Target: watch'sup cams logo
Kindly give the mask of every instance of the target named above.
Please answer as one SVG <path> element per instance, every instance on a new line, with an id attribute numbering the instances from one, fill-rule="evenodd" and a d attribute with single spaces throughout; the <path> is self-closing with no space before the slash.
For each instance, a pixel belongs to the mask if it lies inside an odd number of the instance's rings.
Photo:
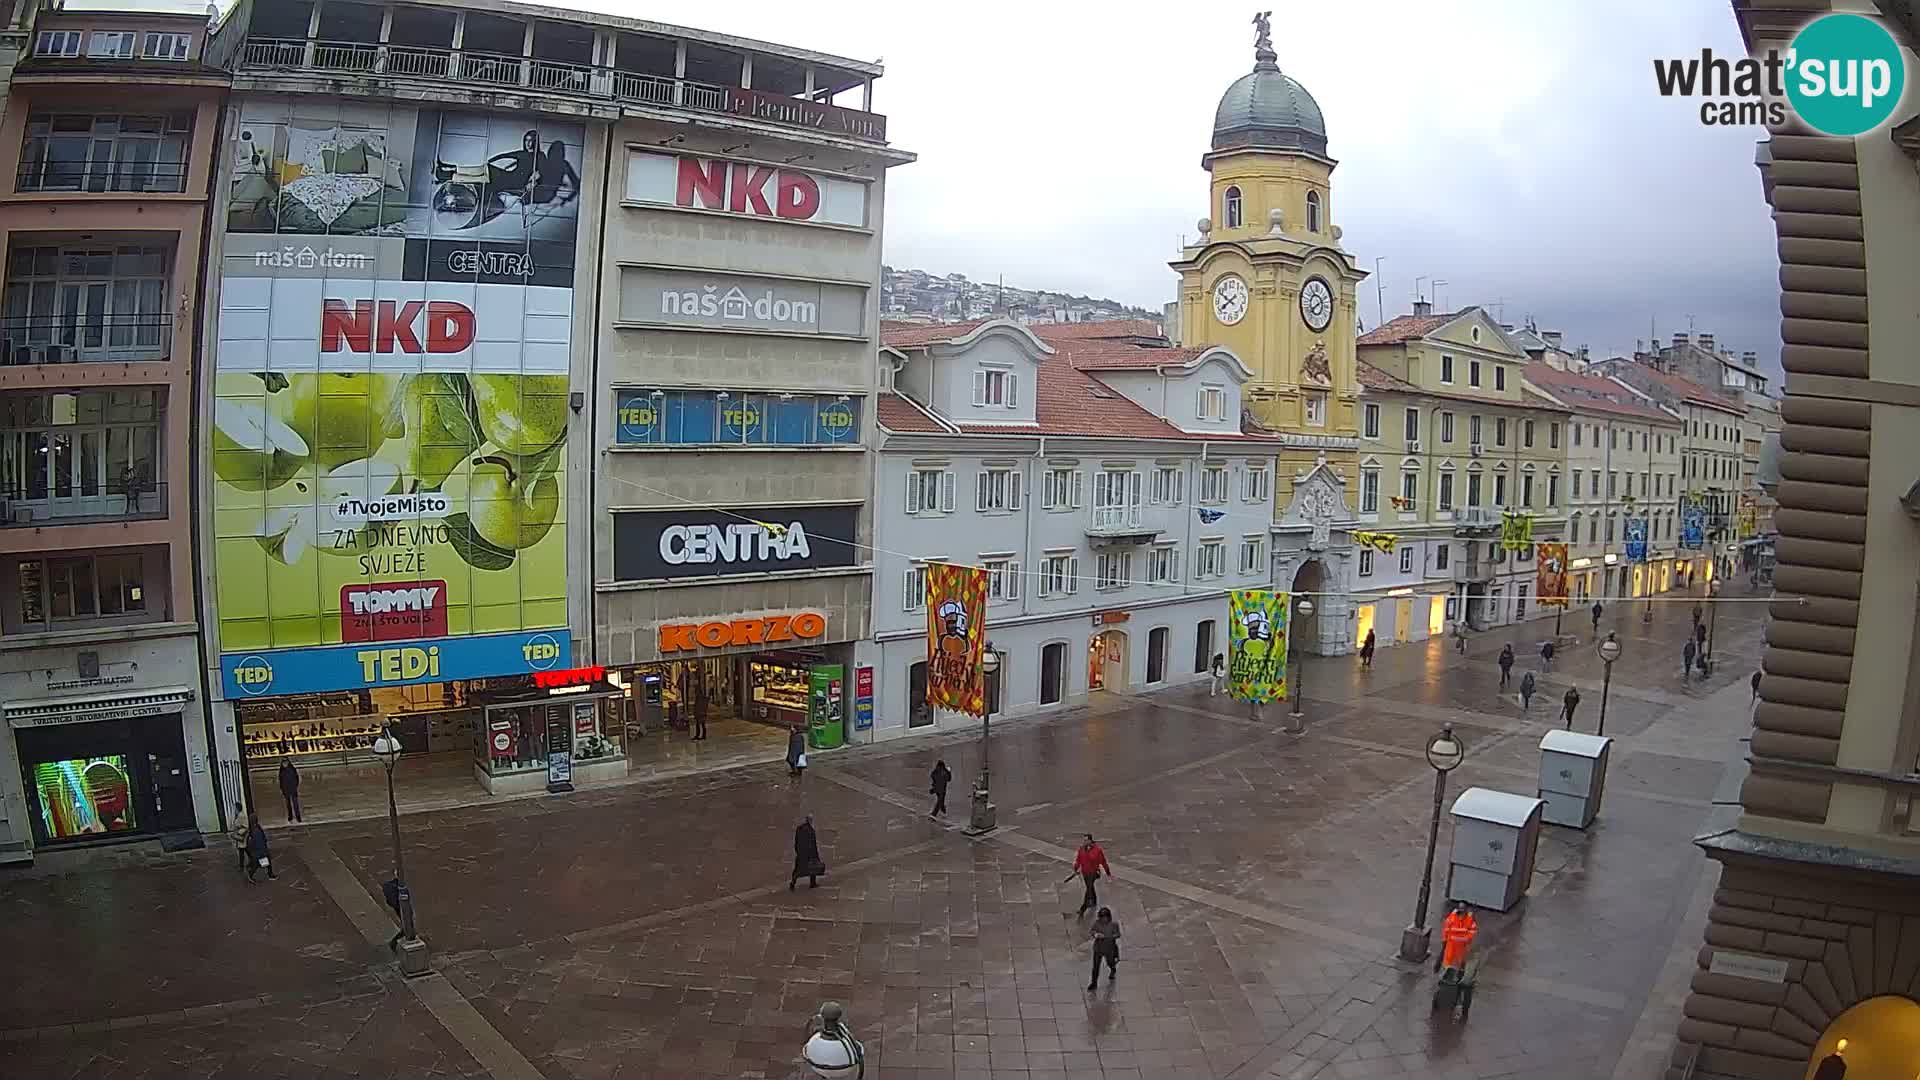
<path id="1" fill-rule="evenodd" d="M 1779 126 L 1786 122 L 1788 106 L 1807 127 L 1832 136 L 1852 136 L 1875 130 L 1892 116 L 1904 95 L 1906 74 L 1903 50 L 1880 22 L 1855 14 L 1831 14 L 1815 19 L 1800 30 L 1785 53 L 1770 49 L 1761 55 L 1730 60 L 1703 48 L 1697 58 L 1653 60 L 1656 83 L 1661 96 L 1703 98 L 1698 110 L 1702 124 L 1710 126 Z"/>

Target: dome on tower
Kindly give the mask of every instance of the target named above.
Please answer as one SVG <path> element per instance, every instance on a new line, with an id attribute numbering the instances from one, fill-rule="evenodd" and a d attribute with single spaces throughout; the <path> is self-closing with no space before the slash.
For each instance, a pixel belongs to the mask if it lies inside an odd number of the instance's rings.
<path id="1" fill-rule="evenodd" d="M 1298 150 L 1323 156 L 1326 152 L 1326 128 L 1320 108 L 1301 83 L 1280 71 L 1264 18 L 1257 18 L 1258 35 L 1254 70 L 1236 80 L 1223 95 L 1216 110 L 1211 149 L 1264 148 Z"/>

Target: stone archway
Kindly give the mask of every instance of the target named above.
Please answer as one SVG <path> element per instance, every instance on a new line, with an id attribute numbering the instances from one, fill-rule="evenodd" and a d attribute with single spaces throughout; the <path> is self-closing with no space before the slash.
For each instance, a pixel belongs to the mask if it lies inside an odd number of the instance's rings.
<path id="1" fill-rule="evenodd" d="M 1920 1004 L 1904 996 L 1888 994 L 1862 1000 L 1834 1018 L 1811 1053 L 1806 1075 L 1811 1080 L 1907 1080 L 1920 1073 Z"/>
<path id="2" fill-rule="evenodd" d="M 1321 621 L 1329 599 L 1318 594 L 1327 591 L 1328 574 L 1324 563 L 1319 558 L 1310 558 L 1302 564 L 1295 573 L 1290 588 L 1295 597 L 1306 593 L 1314 603 L 1314 614 L 1302 617 L 1296 613 L 1291 631 L 1294 646 L 1300 653 L 1310 655 L 1324 655 L 1324 644 L 1321 633 Z"/>

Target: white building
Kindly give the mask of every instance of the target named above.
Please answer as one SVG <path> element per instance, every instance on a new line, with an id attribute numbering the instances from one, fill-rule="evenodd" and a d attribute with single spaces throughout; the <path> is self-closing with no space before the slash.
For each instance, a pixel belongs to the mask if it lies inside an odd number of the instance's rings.
<path id="1" fill-rule="evenodd" d="M 1069 336 L 1047 340 L 1048 329 L 995 319 L 970 323 L 890 328 L 884 333 L 876 479 L 874 641 L 867 646 L 873 674 L 877 740 L 975 720 L 929 709 L 925 702 L 925 569 L 938 561 L 983 566 L 992 573 L 986 635 L 1002 657 L 995 715 L 1030 713 L 1084 703 L 1092 693 L 1123 693 L 1203 678 L 1211 657 L 1227 650 L 1227 592 L 1270 585 L 1277 440 L 1241 432 L 1240 390 L 1251 372 L 1226 348 L 1187 349 Z"/>

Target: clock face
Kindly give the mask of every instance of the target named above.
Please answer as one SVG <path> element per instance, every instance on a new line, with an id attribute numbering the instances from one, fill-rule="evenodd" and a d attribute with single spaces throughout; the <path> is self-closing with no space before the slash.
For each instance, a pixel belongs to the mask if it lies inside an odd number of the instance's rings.
<path id="1" fill-rule="evenodd" d="M 1315 276 L 1306 282 L 1300 293 L 1300 309 L 1304 320 L 1308 327 L 1316 332 L 1324 330 L 1330 323 L 1333 311 L 1333 300 L 1330 287 L 1324 279 Z"/>
<path id="2" fill-rule="evenodd" d="M 1244 318 L 1248 309 L 1249 291 L 1244 281 L 1237 276 L 1227 275 L 1217 281 L 1213 290 L 1213 306 L 1216 317 L 1223 325 L 1235 325 Z"/>

